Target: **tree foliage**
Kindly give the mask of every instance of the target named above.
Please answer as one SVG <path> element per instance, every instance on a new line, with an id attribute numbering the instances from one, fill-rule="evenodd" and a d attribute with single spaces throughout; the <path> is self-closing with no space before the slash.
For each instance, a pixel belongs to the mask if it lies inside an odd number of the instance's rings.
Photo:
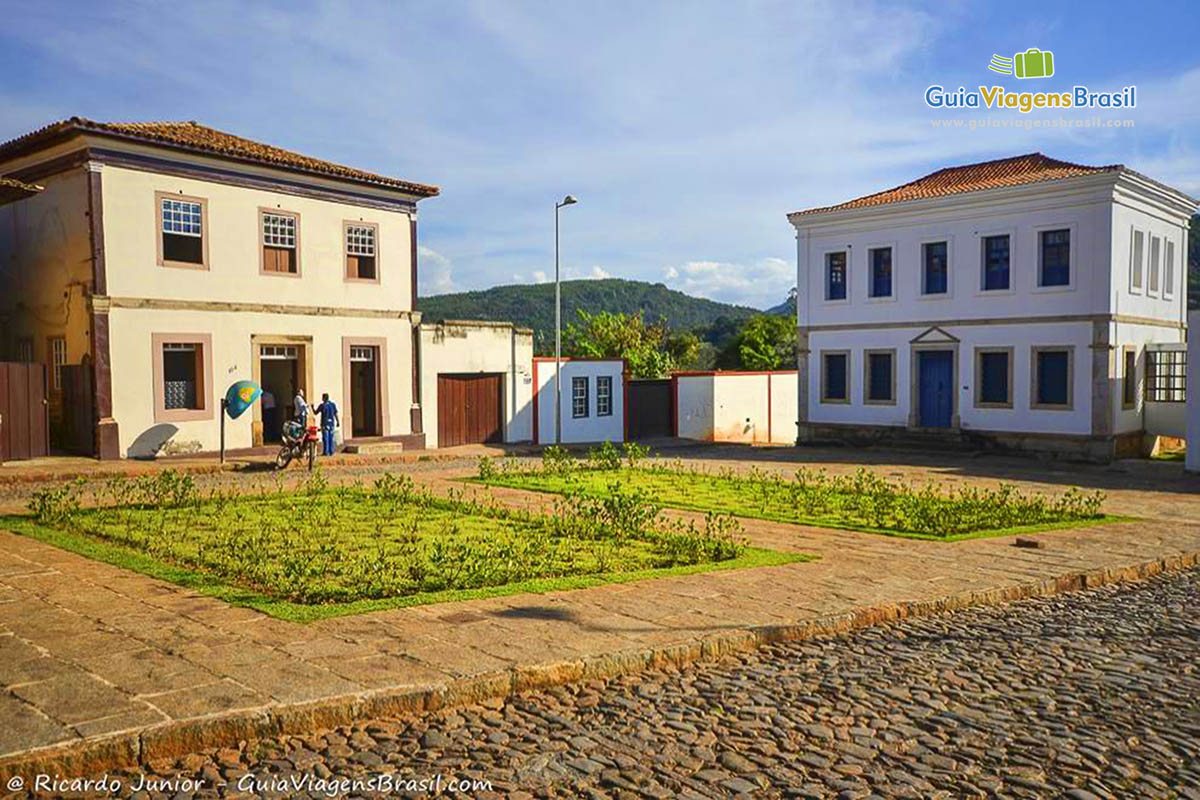
<path id="1" fill-rule="evenodd" d="M 677 365 L 672 352 L 670 331 L 664 322 L 647 324 L 642 313 L 626 314 L 603 311 L 592 313 L 579 309 L 577 322 L 569 323 L 564 332 L 564 355 L 580 358 L 621 358 L 627 361 L 631 376 L 636 379 L 668 377 Z M 680 345 L 677 334 L 676 353 Z"/>
<path id="2" fill-rule="evenodd" d="M 769 314 L 760 314 L 750 319 L 726 347 L 718 361 L 719 366 L 726 369 L 765 370 L 789 369 L 794 366 L 797 340 L 795 322 L 791 317 Z"/>

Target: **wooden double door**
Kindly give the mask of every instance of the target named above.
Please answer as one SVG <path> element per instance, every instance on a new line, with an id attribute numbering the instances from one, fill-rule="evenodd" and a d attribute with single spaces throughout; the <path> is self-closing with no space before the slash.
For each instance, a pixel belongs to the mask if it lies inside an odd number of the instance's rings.
<path id="1" fill-rule="evenodd" d="M 467 444 L 480 443 L 499 443 L 503 441 L 503 374 L 439 374 L 437 386 L 438 418 L 438 448 Z"/>

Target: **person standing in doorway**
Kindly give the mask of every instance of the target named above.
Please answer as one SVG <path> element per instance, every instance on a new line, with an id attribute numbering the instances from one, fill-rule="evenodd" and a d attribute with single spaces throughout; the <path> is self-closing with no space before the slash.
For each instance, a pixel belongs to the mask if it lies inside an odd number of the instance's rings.
<path id="1" fill-rule="evenodd" d="M 296 422 L 303 426 L 307 426 L 308 415 L 309 409 L 304 397 L 303 389 L 298 388 L 295 396 L 293 400 L 293 417 Z"/>
<path id="2" fill-rule="evenodd" d="M 321 430 L 324 456 L 330 456 L 334 454 L 335 448 L 335 430 L 340 424 L 340 420 L 337 406 L 330 398 L 328 393 L 323 393 L 321 403 L 315 408 L 315 412 L 320 416 L 320 426 Z"/>

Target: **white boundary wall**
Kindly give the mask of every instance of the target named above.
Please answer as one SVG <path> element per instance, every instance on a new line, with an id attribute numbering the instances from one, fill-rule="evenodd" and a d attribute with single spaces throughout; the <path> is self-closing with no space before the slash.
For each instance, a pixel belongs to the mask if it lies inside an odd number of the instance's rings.
<path id="1" fill-rule="evenodd" d="M 1193 310 L 1189 314 L 1189 328 L 1192 333 L 1188 346 L 1187 397 L 1186 409 L 1187 417 L 1186 433 L 1187 437 L 1186 471 L 1200 473 L 1200 311 Z"/>
<path id="2" fill-rule="evenodd" d="M 774 372 L 723 372 L 690 374 L 684 373 L 675 376 L 677 404 L 677 433 L 679 437 L 710 441 L 789 444 L 795 443 L 797 432 L 797 373 L 793 371 Z"/>

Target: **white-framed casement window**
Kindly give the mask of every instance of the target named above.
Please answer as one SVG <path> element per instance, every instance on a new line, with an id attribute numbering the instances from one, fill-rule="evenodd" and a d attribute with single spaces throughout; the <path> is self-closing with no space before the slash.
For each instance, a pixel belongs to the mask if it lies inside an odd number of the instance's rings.
<path id="1" fill-rule="evenodd" d="M 848 298 L 848 255 L 845 250 L 825 253 L 825 298 L 827 302 L 845 302 Z"/>
<path id="2" fill-rule="evenodd" d="M 1038 287 L 1043 288 L 1057 287 L 1066 288 L 1072 286 L 1071 273 L 1071 228 L 1058 228 L 1038 230 Z"/>
<path id="3" fill-rule="evenodd" d="M 1014 349 L 1010 347 L 983 347 L 975 349 L 975 407 L 983 409 L 1009 409 L 1013 407 L 1013 373 Z"/>
<path id="4" fill-rule="evenodd" d="M 51 336 L 48 340 L 51 369 L 50 381 L 52 391 L 61 391 L 62 383 L 62 369 L 67 361 L 65 336 Z"/>
<path id="5" fill-rule="evenodd" d="M 206 201 L 202 198 L 163 193 L 156 193 L 158 227 L 158 265 L 166 266 L 207 269 L 207 226 Z"/>
<path id="6" fill-rule="evenodd" d="M 1131 236 L 1130 292 L 1136 294 L 1142 293 L 1144 285 L 1145 237 L 1144 231 L 1133 229 Z"/>
<path id="7" fill-rule="evenodd" d="M 359 222 L 346 222 L 344 226 L 346 273 L 346 280 L 356 281 L 379 282 L 378 245 L 378 226 L 373 223 Z"/>
<path id="8" fill-rule="evenodd" d="M 943 296 L 949 294 L 949 253 L 948 240 L 924 242 L 921 246 L 921 295 L 926 296 Z"/>
<path id="9" fill-rule="evenodd" d="M 1122 409 L 1135 409 L 1137 402 L 1137 348 L 1132 346 L 1126 346 L 1123 350 L 1122 391 Z"/>
<path id="10" fill-rule="evenodd" d="M 1149 257 L 1148 262 L 1146 295 L 1151 296 L 1158 296 L 1160 288 L 1160 262 L 1162 239 L 1158 236 L 1151 235 L 1149 242 Z"/>
<path id="11" fill-rule="evenodd" d="M 1175 293 L 1175 244 L 1173 240 L 1166 240 L 1164 247 L 1162 297 L 1165 299 L 1172 299 Z"/>
<path id="12" fill-rule="evenodd" d="M 896 392 L 895 387 L 896 377 L 895 350 L 867 350 L 864 354 L 864 403 L 868 405 L 894 405 L 896 401 Z"/>
<path id="13" fill-rule="evenodd" d="M 573 418 L 585 418 L 589 416 L 588 377 L 572 377 L 572 414 Z"/>
<path id="14" fill-rule="evenodd" d="M 155 422 L 167 422 L 212 419 L 214 406 L 209 396 L 213 386 L 211 358 L 212 350 L 212 334 L 151 334 Z"/>
<path id="15" fill-rule="evenodd" d="M 821 356 L 821 391 L 820 395 L 822 403 L 831 404 L 846 404 L 850 402 L 850 355 L 849 351 L 822 351 Z"/>
<path id="16" fill-rule="evenodd" d="M 1074 366 L 1073 362 L 1074 348 L 1070 346 L 1032 347 L 1031 370 L 1031 408 L 1046 410 L 1073 410 L 1073 400 Z"/>
<path id="17" fill-rule="evenodd" d="M 613 412 L 612 395 L 612 376 L 598 376 L 596 379 L 596 416 L 611 416 Z"/>
<path id="18" fill-rule="evenodd" d="M 890 246 L 882 246 L 868 248 L 868 297 L 873 299 L 892 298 L 894 294 L 893 257 L 894 249 Z"/>
<path id="19" fill-rule="evenodd" d="M 1006 292 L 1012 289 L 1011 268 L 1011 251 L 1012 235 L 1008 233 L 980 236 L 981 252 L 981 292 Z"/>
<path id="20" fill-rule="evenodd" d="M 263 273 L 294 275 L 299 275 L 299 216 L 294 213 L 277 210 L 261 209 L 260 214 L 261 246 L 261 269 Z"/>

